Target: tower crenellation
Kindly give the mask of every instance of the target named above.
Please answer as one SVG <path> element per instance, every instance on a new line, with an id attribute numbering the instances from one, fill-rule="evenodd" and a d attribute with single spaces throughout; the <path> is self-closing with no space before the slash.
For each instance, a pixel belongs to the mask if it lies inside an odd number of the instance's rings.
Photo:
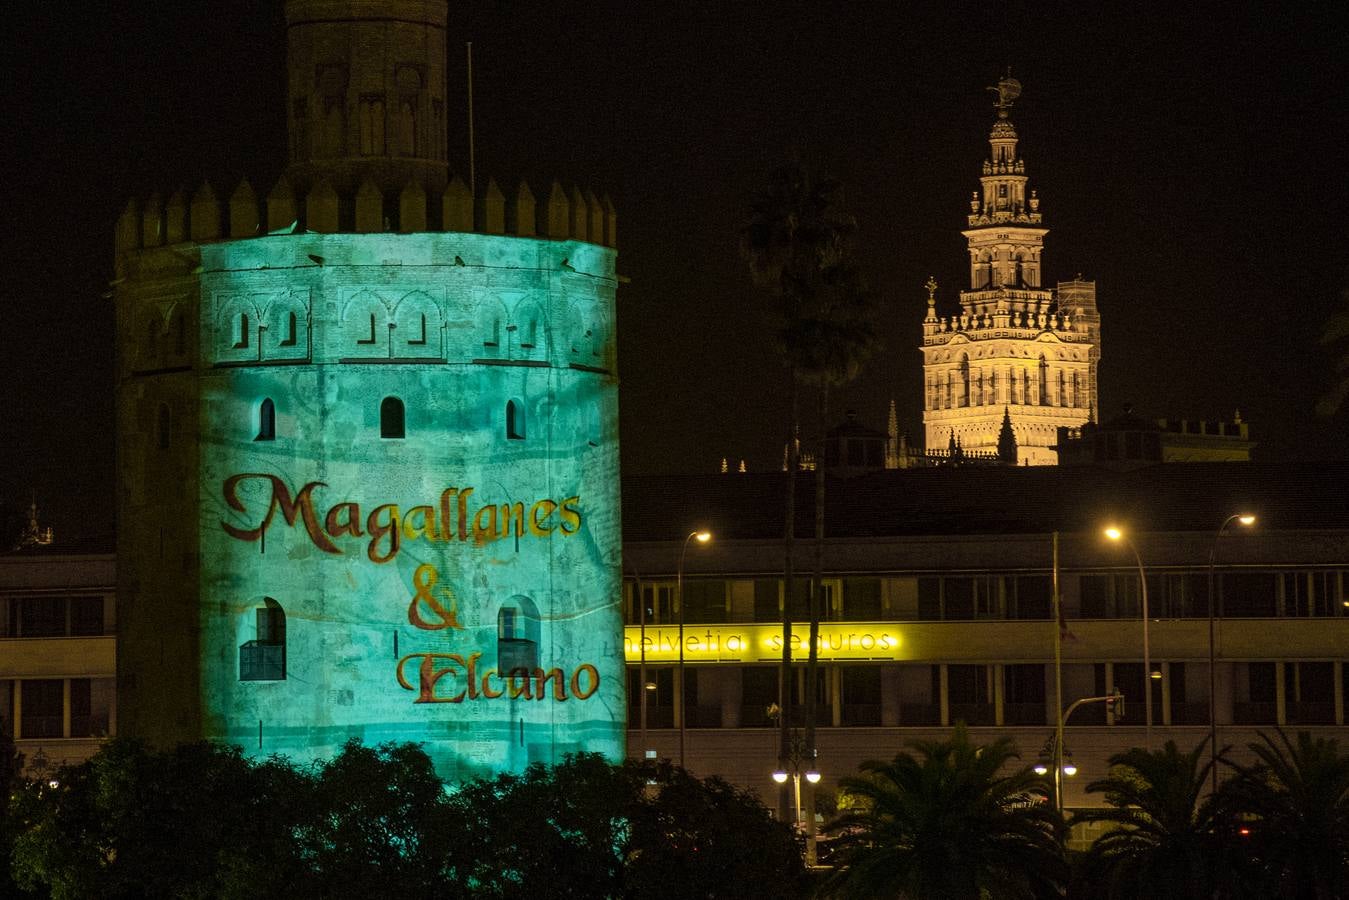
<path id="1" fill-rule="evenodd" d="M 944 316 L 937 313 L 934 280 L 928 280 L 927 312 L 922 322 L 924 363 L 924 418 L 928 448 L 936 448 L 950 435 L 958 435 L 966 453 L 999 453 L 1007 455 L 1012 437 L 1021 463 L 1053 464 L 1057 429 L 1083 424 L 1100 404 L 1096 385 L 1100 317 L 1096 306 L 1095 283 L 1078 278 L 1053 290 L 1044 285 L 1042 255 L 1045 228 L 1038 193 L 1030 188 L 1026 162 L 1018 154 L 1018 136 L 1009 112 L 1021 93 L 1021 83 L 1007 75 L 994 87 L 996 118 L 988 137 L 989 153 L 981 167 L 980 190 L 973 192 L 963 234 L 968 243 L 969 287 L 959 292 L 959 312 Z"/>
<path id="2" fill-rule="evenodd" d="M 609 247 L 617 246 L 617 213 L 610 198 L 575 186 L 570 193 L 555 181 L 546 206 L 540 208 L 528 183 L 522 180 L 508 198 L 491 178 L 472 196 L 463 180 L 455 177 L 442 192 L 429 193 L 414 179 L 391 191 L 382 191 L 373 180 L 365 180 L 351 190 L 342 193 L 326 178 L 313 183 L 304 195 L 296 197 L 291 180 L 283 174 L 265 197 L 258 197 L 247 177 L 240 181 L 222 204 L 209 180 L 202 183 L 187 204 L 180 188 L 166 204 L 157 192 L 141 201 L 129 200 L 115 230 L 117 253 L 183 243 L 250 238 L 295 230 L 327 233 L 430 232 L 472 232 L 583 241 Z"/>

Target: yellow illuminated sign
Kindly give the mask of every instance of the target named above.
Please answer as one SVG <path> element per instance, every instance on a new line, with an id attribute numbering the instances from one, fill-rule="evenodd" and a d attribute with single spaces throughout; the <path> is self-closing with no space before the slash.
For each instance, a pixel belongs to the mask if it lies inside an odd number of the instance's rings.
<path id="1" fill-rule="evenodd" d="M 685 663 L 781 661 L 782 653 L 782 626 L 778 624 L 727 624 L 723 625 L 685 625 L 683 638 Z M 901 633 L 892 623 L 820 623 L 818 642 L 818 658 L 825 660 L 843 660 L 902 659 L 903 638 Z M 680 632 L 678 625 L 649 625 L 645 627 L 645 658 L 648 663 L 678 662 L 679 658 Z M 640 662 L 644 635 L 640 626 L 627 626 L 625 630 L 625 653 L 628 664 Z M 793 624 L 790 643 L 793 660 L 803 661 L 808 657 L 808 624 Z"/>

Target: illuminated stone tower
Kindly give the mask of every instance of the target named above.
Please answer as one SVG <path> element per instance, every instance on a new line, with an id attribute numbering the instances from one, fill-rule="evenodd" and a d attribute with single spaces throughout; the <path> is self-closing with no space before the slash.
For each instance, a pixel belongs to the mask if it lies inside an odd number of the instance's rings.
<path id="1" fill-rule="evenodd" d="M 984 162 L 980 191 L 973 194 L 965 232 L 970 258 L 970 289 L 960 291 L 960 313 L 949 317 L 937 317 L 934 281 L 929 280 L 923 344 L 925 385 L 924 416 L 927 448 L 946 446 L 954 439 L 966 452 L 997 453 L 1004 414 L 1009 417 L 1022 465 L 1056 463 L 1057 427 L 1083 425 L 1098 407 L 1096 379 L 1100 335 L 1094 281 L 1060 282 L 1056 292 L 1042 287 L 1042 249 L 1045 233 L 1035 190 L 1028 193 L 1025 161 L 1017 156 L 1017 135 L 1008 113 L 1020 90 L 1019 82 L 1007 76 L 998 84 L 997 117 L 989 137 L 990 157 Z"/>
<path id="2" fill-rule="evenodd" d="M 160 744 L 200 736 L 303 759 L 332 755 L 347 739 L 421 741 L 447 778 L 486 774 L 584 749 L 622 757 L 625 707 L 621 648 L 614 216 L 612 205 L 555 183 L 542 205 L 523 182 L 508 201 L 492 180 L 476 196 L 446 169 L 445 3 L 440 0 L 288 0 L 290 168 L 261 203 L 246 180 L 222 204 L 210 187 L 130 204 L 117 225 L 115 294 L 119 355 L 119 730 Z"/>

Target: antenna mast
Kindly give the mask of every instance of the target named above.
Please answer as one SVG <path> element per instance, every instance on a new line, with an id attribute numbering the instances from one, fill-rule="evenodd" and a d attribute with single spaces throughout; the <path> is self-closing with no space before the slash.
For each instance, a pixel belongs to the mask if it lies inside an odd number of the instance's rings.
<path id="1" fill-rule="evenodd" d="M 472 42 L 466 42 L 467 70 L 468 118 L 469 183 L 470 195 L 476 197 L 475 162 L 474 114 L 473 97 L 473 79 Z"/>

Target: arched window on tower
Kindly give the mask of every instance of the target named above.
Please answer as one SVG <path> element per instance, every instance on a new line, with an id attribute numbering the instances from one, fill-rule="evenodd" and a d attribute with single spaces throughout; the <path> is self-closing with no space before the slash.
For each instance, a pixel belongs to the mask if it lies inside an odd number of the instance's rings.
<path id="1" fill-rule="evenodd" d="M 970 367 L 968 357 L 962 357 L 960 365 L 960 386 L 959 405 L 963 407 L 973 406 L 972 388 Z"/>
<path id="2" fill-rule="evenodd" d="M 380 437 L 387 439 L 404 439 L 406 434 L 405 421 L 405 408 L 402 400 L 396 397 L 390 396 L 383 399 L 380 406 Z"/>
<path id="3" fill-rule="evenodd" d="M 529 673 L 539 665 L 540 620 L 537 607 L 529 597 L 517 595 L 504 602 L 498 611 L 498 649 L 497 670 L 503 677 L 519 670 Z"/>
<path id="4" fill-rule="evenodd" d="M 239 681 L 277 681 L 286 679 L 286 616 L 280 604 L 272 598 L 264 597 L 263 605 L 254 609 L 256 636 L 254 640 L 247 641 L 239 647 Z"/>
<path id="5" fill-rule="evenodd" d="M 1063 371 L 1059 370 L 1057 377 L 1057 405 L 1062 406 L 1067 406 L 1071 405 L 1068 400 L 1067 387 L 1067 380 Z"/>
<path id="6" fill-rule="evenodd" d="M 272 398 L 264 398 L 258 406 L 258 429 L 254 441 L 273 441 L 275 437 L 275 407 Z"/>
<path id="7" fill-rule="evenodd" d="M 507 404 L 505 413 L 506 419 L 506 437 L 510 440 L 524 440 L 526 435 L 526 426 L 524 406 L 522 402 L 512 398 Z"/>
<path id="8" fill-rule="evenodd" d="M 1045 358 L 1042 355 L 1039 360 L 1038 373 L 1038 405 L 1049 405 L 1049 400 L 1048 387 L 1049 383 L 1048 374 L 1048 366 Z"/>
<path id="9" fill-rule="evenodd" d="M 250 324 L 247 313 L 240 313 L 235 322 L 236 329 L 234 334 L 233 349 L 242 349 L 248 347 Z"/>

